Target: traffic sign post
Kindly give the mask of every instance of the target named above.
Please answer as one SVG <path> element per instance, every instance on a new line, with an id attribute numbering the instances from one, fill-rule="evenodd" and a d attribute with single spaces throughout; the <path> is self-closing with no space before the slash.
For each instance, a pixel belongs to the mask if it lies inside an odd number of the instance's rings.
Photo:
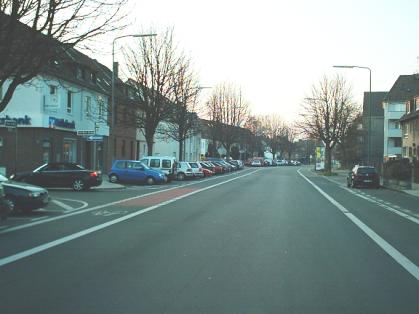
<path id="1" fill-rule="evenodd" d="M 101 135 L 89 135 L 91 136 L 87 136 L 86 139 L 88 141 L 99 142 L 103 141 L 103 136 Z"/>
<path id="2" fill-rule="evenodd" d="M 77 135 L 80 136 L 86 136 L 95 135 L 95 130 L 77 130 Z"/>

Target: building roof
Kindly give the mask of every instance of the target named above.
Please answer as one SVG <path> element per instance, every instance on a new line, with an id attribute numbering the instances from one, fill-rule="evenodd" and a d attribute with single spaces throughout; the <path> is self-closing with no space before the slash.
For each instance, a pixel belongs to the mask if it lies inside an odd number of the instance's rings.
<path id="1" fill-rule="evenodd" d="M 387 96 L 388 92 L 384 92 L 380 91 L 381 92 L 371 92 L 371 100 L 372 104 L 371 111 L 371 116 L 380 116 L 384 117 L 384 111 L 382 105 L 383 99 Z M 368 116 L 369 110 L 368 112 L 369 96 L 370 92 L 364 92 L 363 107 L 363 114 L 367 114 Z"/>
<path id="2" fill-rule="evenodd" d="M 404 102 L 419 94 L 419 74 L 413 74 L 411 75 L 400 75 L 388 93 L 384 100 L 384 101 L 389 102 Z"/>

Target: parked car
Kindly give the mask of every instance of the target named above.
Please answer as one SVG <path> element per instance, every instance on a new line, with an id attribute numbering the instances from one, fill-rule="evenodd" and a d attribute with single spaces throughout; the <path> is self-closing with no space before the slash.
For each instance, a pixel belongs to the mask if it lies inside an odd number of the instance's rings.
<path id="1" fill-rule="evenodd" d="M 208 161 L 200 162 L 200 163 L 202 166 L 202 167 L 211 171 L 215 174 L 222 174 L 224 171 L 222 166 L 216 165 L 213 163 Z"/>
<path id="2" fill-rule="evenodd" d="M 201 178 L 205 177 L 204 176 L 204 173 L 202 168 L 199 164 L 198 162 L 189 162 L 190 167 L 191 166 L 194 177 Z"/>
<path id="3" fill-rule="evenodd" d="M 262 167 L 263 165 L 261 160 L 259 159 L 255 159 L 251 162 L 251 166 L 254 167 Z"/>
<path id="4" fill-rule="evenodd" d="M 287 160 L 277 160 L 277 165 L 280 166 L 284 166 L 288 165 L 288 164 Z"/>
<path id="5" fill-rule="evenodd" d="M 144 164 L 153 169 L 163 171 L 167 176 L 169 180 L 169 181 L 175 179 L 177 175 L 177 162 L 175 157 L 165 156 L 145 156 L 147 157 L 143 157 L 140 161 Z"/>
<path id="6" fill-rule="evenodd" d="M 204 177 L 210 177 L 214 175 L 214 172 L 208 169 L 204 168 L 202 168 L 203 174 L 204 172 Z"/>
<path id="7" fill-rule="evenodd" d="M 12 210 L 13 209 L 10 202 L 6 199 L 5 193 L 2 184 L 0 184 L 0 221 L 6 219 L 8 215 Z"/>
<path id="8" fill-rule="evenodd" d="M 119 181 L 132 182 L 138 182 L 145 183 L 149 185 L 152 185 L 156 183 L 166 183 L 168 179 L 167 175 L 163 171 L 159 170 L 152 169 L 146 165 L 139 161 L 131 160 L 115 160 L 108 175 L 110 182 L 115 183 Z"/>
<path id="9" fill-rule="evenodd" d="M 190 163 L 186 162 L 181 161 L 183 162 L 178 162 L 176 166 L 177 170 L 177 180 L 182 181 L 188 178 L 193 178 L 194 176 L 192 168 L 189 164 Z"/>
<path id="10" fill-rule="evenodd" d="M 231 168 L 224 164 L 220 162 L 216 161 L 212 161 L 210 162 L 216 166 L 221 167 L 222 171 L 222 173 L 224 173 L 229 172 Z"/>
<path id="11" fill-rule="evenodd" d="M 102 177 L 100 172 L 86 169 L 79 164 L 66 162 L 52 162 L 43 165 L 30 172 L 13 174 L 10 178 L 15 181 L 25 182 L 31 184 L 44 187 L 70 187 L 77 191 L 87 190 L 92 187 L 101 185 L 102 181 Z"/>
<path id="12" fill-rule="evenodd" d="M 26 211 L 31 210 L 42 208 L 47 206 L 49 202 L 49 195 L 47 190 L 41 187 L 33 185 L 26 183 L 9 180 L 4 176 L 0 174 L 0 184 L 4 192 L 4 198 L 3 204 L 8 207 L 8 210 L 11 211 L 18 209 Z"/>
<path id="13" fill-rule="evenodd" d="M 380 178 L 378 173 L 373 166 L 360 166 L 356 165 L 348 174 L 347 179 L 347 186 L 350 187 L 367 186 L 371 186 L 376 188 L 380 188 Z"/>

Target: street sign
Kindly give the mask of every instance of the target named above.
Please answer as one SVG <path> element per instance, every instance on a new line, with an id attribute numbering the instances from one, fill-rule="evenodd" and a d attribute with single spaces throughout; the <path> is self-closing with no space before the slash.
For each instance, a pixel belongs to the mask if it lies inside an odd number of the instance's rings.
<path id="1" fill-rule="evenodd" d="M 94 135 L 95 133 L 95 131 L 93 130 L 77 130 L 77 135 L 80 136 L 87 136 Z"/>
<path id="2" fill-rule="evenodd" d="M 89 135 L 91 136 L 87 136 L 86 140 L 89 141 L 99 142 L 103 141 L 103 136 L 99 135 Z"/>
<path id="3" fill-rule="evenodd" d="M 14 120 L 5 120 L 5 127 L 10 128 L 16 128 L 17 126 L 17 122 Z"/>

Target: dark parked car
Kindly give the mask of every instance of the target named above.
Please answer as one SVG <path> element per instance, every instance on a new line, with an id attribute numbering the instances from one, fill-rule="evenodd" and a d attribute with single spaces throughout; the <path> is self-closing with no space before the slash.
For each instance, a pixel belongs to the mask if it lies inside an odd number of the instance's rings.
<path id="1" fill-rule="evenodd" d="M 9 213 L 12 209 L 11 205 L 10 207 L 10 202 L 6 199 L 3 186 L 0 183 L 0 221 L 6 219 Z"/>
<path id="2" fill-rule="evenodd" d="M 36 186 L 30 184 L 8 180 L 5 176 L 0 175 L 0 185 L 4 188 L 5 200 L 4 204 L 8 207 L 9 211 L 12 211 L 16 209 L 27 210 L 33 210 L 41 208 L 47 206 L 49 202 L 49 198 L 48 191 L 42 187 Z"/>
<path id="3" fill-rule="evenodd" d="M 166 183 L 168 179 L 167 175 L 163 171 L 151 168 L 139 161 L 131 160 L 116 160 L 113 165 L 108 175 L 110 182 L 115 183 L 119 181 L 148 183 L 146 184 L 151 185 L 155 183 Z"/>
<path id="4" fill-rule="evenodd" d="M 74 163 L 62 162 L 54 162 L 45 164 L 28 173 L 19 173 L 11 176 L 10 179 L 28 183 L 44 187 L 71 187 L 76 191 L 87 190 L 92 187 L 99 186 L 102 182 L 101 172 L 99 172 L 86 169 L 82 166 Z"/>
<path id="5" fill-rule="evenodd" d="M 380 178 L 378 173 L 374 167 L 370 166 L 355 166 L 349 173 L 347 177 L 347 187 L 367 186 L 371 186 L 376 188 L 380 188 Z"/>

